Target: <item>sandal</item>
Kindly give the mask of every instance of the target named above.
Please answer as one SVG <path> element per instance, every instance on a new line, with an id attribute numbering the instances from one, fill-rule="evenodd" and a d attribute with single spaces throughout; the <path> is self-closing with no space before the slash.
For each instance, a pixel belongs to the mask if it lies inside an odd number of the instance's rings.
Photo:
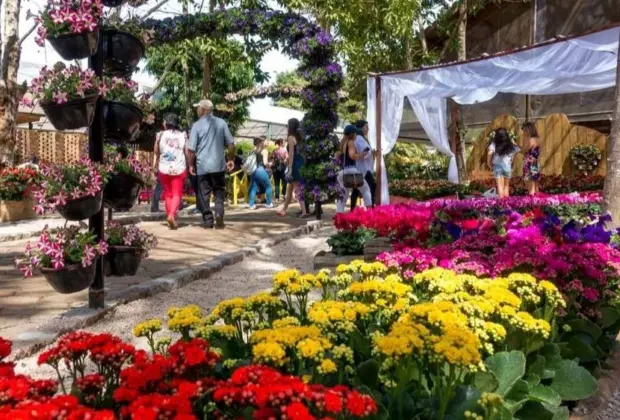
<path id="1" fill-rule="evenodd" d="M 286 217 L 287 215 L 288 214 L 284 211 L 277 211 L 276 214 L 281 217 Z"/>

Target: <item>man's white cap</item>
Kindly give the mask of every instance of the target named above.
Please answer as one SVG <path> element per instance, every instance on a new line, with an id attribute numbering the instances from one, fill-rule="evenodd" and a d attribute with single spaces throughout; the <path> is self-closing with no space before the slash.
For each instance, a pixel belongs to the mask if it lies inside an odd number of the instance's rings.
<path id="1" fill-rule="evenodd" d="M 193 107 L 198 108 L 209 109 L 213 109 L 213 102 L 207 99 L 202 99 L 197 103 L 193 105 Z"/>

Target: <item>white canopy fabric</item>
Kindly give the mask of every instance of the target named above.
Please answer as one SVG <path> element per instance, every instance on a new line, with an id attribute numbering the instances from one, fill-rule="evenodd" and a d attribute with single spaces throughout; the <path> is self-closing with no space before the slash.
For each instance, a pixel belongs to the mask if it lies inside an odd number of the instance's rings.
<path id="1" fill-rule="evenodd" d="M 381 142 L 382 154 L 386 155 L 393 149 L 399 134 L 405 96 L 409 100 L 416 115 L 434 146 L 441 152 L 451 157 L 447 179 L 453 182 L 458 182 L 456 162 L 450 148 L 448 134 L 447 97 L 461 104 L 473 104 L 488 101 L 500 92 L 537 95 L 564 94 L 592 91 L 615 86 L 618 48 L 620 37 L 620 26 L 580 37 L 542 45 L 509 54 L 500 55 L 464 63 L 403 73 L 379 75 L 381 82 Z M 376 76 L 370 76 L 367 81 L 367 119 L 369 123 L 369 142 L 376 147 Z M 387 176 L 382 158 L 382 204 L 389 203 Z"/>

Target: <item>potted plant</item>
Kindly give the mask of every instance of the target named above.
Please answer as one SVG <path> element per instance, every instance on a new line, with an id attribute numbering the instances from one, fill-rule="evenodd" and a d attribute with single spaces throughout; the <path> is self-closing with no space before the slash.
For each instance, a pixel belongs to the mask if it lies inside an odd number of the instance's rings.
<path id="1" fill-rule="evenodd" d="M 33 276 L 33 268 L 38 268 L 52 287 L 58 292 L 64 294 L 74 293 L 84 290 L 90 286 L 94 279 L 96 271 L 96 260 L 98 256 L 106 254 L 108 247 L 105 241 L 96 242 L 96 235 L 90 231 L 81 231 L 79 226 L 73 226 L 54 230 L 44 229 L 35 247 L 31 246 L 29 242 L 26 246 L 24 259 L 16 260 L 16 264 L 26 277 Z"/>
<path id="2" fill-rule="evenodd" d="M 145 47 L 152 42 L 154 31 L 143 29 L 137 20 L 133 19 L 120 20 L 116 15 L 112 15 L 113 17 L 106 20 L 102 32 L 102 44 L 104 59 L 104 67 L 107 74 L 125 78 L 129 78 L 136 69 L 145 52 Z"/>
<path id="3" fill-rule="evenodd" d="M 580 174 L 587 176 L 593 172 L 599 165 L 602 158 L 602 154 L 600 149 L 594 145 L 590 144 L 591 145 L 578 145 L 573 147 L 570 151 L 570 156 L 573 164 L 577 169 Z"/>
<path id="4" fill-rule="evenodd" d="M 140 266 L 142 259 L 147 258 L 149 250 L 156 246 L 156 240 L 154 236 L 145 232 L 139 228 L 134 224 L 122 226 L 118 221 L 108 221 L 105 231 L 105 240 L 109 247 L 109 252 L 105 259 L 105 270 L 106 276 L 132 276 L 136 274 Z"/>
<path id="5" fill-rule="evenodd" d="M 44 47 L 46 38 L 63 59 L 70 60 L 88 58 L 96 53 L 98 45 L 98 27 L 103 8 L 101 0 L 48 0 L 47 4 L 36 20 L 38 27 L 36 43 Z"/>
<path id="6" fill-rule="evenodd" d="M 31 219 L 35 217 L 33 209 L 33 202 L 30 194 L 33 186 L 39 182 L 39 174 L 35 169 L 27 168 L 7 168 L 0 171 L 0 222 L 10 222 L 27 219 Z"/>
<path id="7" fill-rule="evenodd" d="M 146 185 L 149 178 L 152 173 L 152 169 L 150 165 L 141 163 L 134 155 L 127 156 L 124 149 L 117 151 L 113 150 L 106 150 L 106 163 L 108 164 L 110 176 L 108 181 L 104 189 L 104 205 L 117 211 L 124 211 L 128 210 L 135 205 L 141 188 Z"/>
<path id="8" fill-rule="evenodd" d="M 105 99 L 103 105 L 104 127 L 104 137 L 107 141 L 120 143 L 127 142 L 132 142 L 136 139 L 139 132 L 140 124 L 143 118 L 143 114 L 138 105 L 136 94 L 138 90 L 138 84 L 133 81 L 116 77 L 104 79 L 104 86 L 102 90 L 102 94 Z"/>
<path id="9" fill-rule="evenodd" d="M 108 175 L 104 168 L 84 158 L 80 162 L 62 165 L 41 165 L 41 171 L 43 179 L 39 187 L 34 189 L 33 194 L 36 202 L 35 211 L 38 215 L 57 210 L 66 220 L 77 221 L 84 220 L 98 213 L 102 206 L 102 191 Z"/>
<path id="10" fill-rule="evenodd" d="M 41 68 L 40 75 L 32 80 L 29 88 L 33 101 L 37 101 L 54 127 L 58 130 L 78 129 L 90 125 L 94 116 L 97 99 L 101 88 L 99 80 L 91 69 L 82 70 L 74 64 L 68 67 L 60 61 L 51 70 L 46 67 Z M 28 103 L 24 102 L 26 106 L 35 104 L 28 99 Z"/>

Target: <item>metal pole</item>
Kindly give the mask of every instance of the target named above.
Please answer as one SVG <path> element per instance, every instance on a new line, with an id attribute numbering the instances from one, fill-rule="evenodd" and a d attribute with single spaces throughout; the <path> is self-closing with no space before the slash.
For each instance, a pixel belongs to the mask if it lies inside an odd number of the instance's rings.
<path id="1" fill-rule="evenodd" d="M 96 108 L 93 121 L 89 129 L 89 158 L 95 162 L 102 163 L 104 155 L 103 140 L 103 123 L 102 98 L 99 97 L 96 104 Z M 101 256 L 96 260 L 96 274 L 93 282 L 89 289 L 89 308 L 93 309 L 104 308 L 105 304 L 103 260 Z M 99 45 L 96 54 L 89 58 L 89 67 L 94 70 L 97 77 L 102 78 L 103 74 L 103 38 L 100 32 L 99 41 Z M 104 238 L 104 210 L 103 205 L 99 212 L 89 219 L 89 227 L 95 234 L 98 241 Z"/>
<path id="2" fill-rule="evenodd" d="M 376 149 L 377 153 L 376 162 L 376 204 L 381 206 L 382 200 L 382 128 L 382 106 L 381 83 L 381 79 L 379 75 L 375 76 L 376 100 L 375 118 L 376 122 Z"/>

